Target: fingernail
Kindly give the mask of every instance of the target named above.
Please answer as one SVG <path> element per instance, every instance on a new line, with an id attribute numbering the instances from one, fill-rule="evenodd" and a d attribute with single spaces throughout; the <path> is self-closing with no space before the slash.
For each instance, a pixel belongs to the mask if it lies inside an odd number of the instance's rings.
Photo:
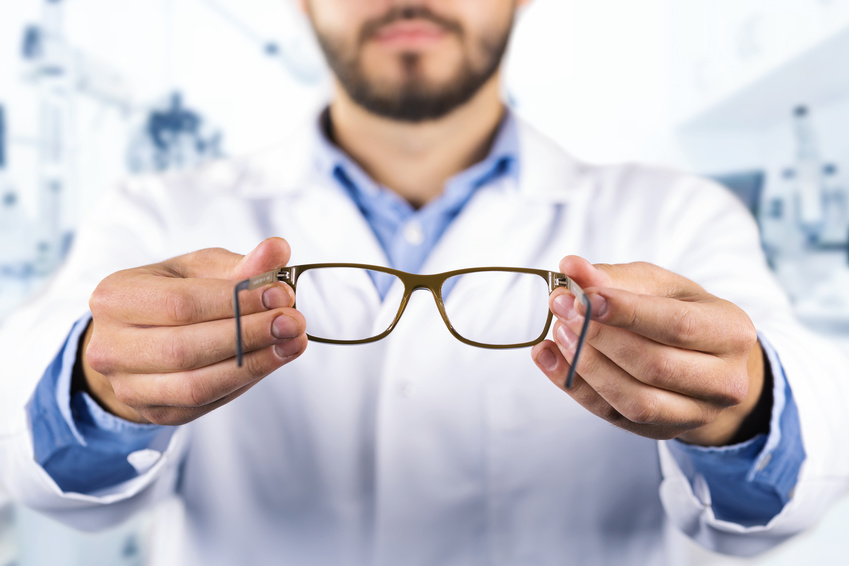
<path id="1" fill-rule="evenodd" d="M 546 348 L 541 351 L 537 358 L 536 362 L 546 370 L 550 372 L 555 370 L 557 365 L 557 359 L 554 353 L 550 349 Z"/>
<path id="2" fill-rule="evenodd" d="M 297 339 L 292 339 L 274 346 L 274 350 L 276 355 L 281 358 L 288 358 L 298 353 L 301 348 L 301 341 Z"/>
<path id="3" fill-rule="evenodd" d="M 555 315 L 564 320 L 569 321 L 579 316 L 574 306 L 574 299 L 573 295 L 563 294 L 556 297 L 553 302 L 552 309 Z"/>
<path id="4" fill-rule="evenodd" d="M 273 286 L 263 292 L 262 298 L 262 302 L 265 308 L 270 310 L 273 309 L 287 307 L 291 305 L 290 295 L 283 289 L 277 286 Z"/>
<path id="5" fill-rule="evenodd" d="M 280 315 L 273 320 L 272 327 L 272 334 L 274 337 L 280 339 L 296 337 L 300 332 L 299 323 L 291 317 L 284 315 Z"/>
<path id="6" fill-rule="evenodd" d="M 555 333 L 557 341 L 563 348 L 569 351 L 574 349 L 577 339 L 577 335 L 564 325 L 558 325 Z"/>

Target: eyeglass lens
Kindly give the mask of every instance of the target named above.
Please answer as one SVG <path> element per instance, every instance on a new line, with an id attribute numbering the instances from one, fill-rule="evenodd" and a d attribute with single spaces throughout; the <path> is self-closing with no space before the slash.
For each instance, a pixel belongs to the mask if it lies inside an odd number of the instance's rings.
<path id="1" fill-rule="evenodd" d="M 395 275 L 378 271 L 347 267 L 323 267 L 306 270 L 299 275 L 296 285 L 296 306 L 308 322 L 307 332 L 313 337 L 330 340 L 345 341 L 365 340 L 380 335 L 391 325 L 400 307 L 402 295 L 394 292 L 383 301 L 380 296 L 376 284 L 387 290 L 400 281 Z M 391 306 L 384 301 L 392 301 Z"/>
<path id="2" fill-rule="evenodd" d="M 536 274 L 502 271 L 480 271 L 449 277 L 443 286 L 443 294 L 446 316 L 458 334 L 470 341 L 491 345 L 506 345 L 526 343 L 539 338 L 547 323 L 549 288 L 546 279 Z M 450 289 L 450 295 L 446 296 L 446 289 Z"/>

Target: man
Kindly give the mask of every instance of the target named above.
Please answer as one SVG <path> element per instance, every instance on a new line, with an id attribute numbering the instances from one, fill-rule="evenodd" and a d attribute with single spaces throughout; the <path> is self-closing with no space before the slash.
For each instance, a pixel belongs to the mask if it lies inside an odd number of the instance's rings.
<path id="1" fill-rule="evenodd" d="M 304 0 L 304 5 L 337 80 L 330 108 L 302 135 L 258 156 L 225 162 L 193 174 L 131 181 L 111 194 L 82 230 L 67 264 L 45 296 L 9 319 L 0 342 L 7 365 L 2 428 L 2 476 L 20 501 L 86 530 L 107 526 L 175 493 L 186 503 L 185 564 L 669 564 L 667 520 L 708 547 L 745 556 L 766 550 L 816 520 L 829 500 L 847 485 L 846 386 L 838 380 L 840 360 L 797 326 L 759 251 L 756 228 L 740 205 L 714 185 L 675 173 L 639 167 L 591 167 L 570 158 L 506 110 L 499 97 L 499 65 L 521 0 L 430 1 Z M 594 314 L 573 387 L 564 388 L 585 311 L 564 288 L 552 292 L 553 338 L 526 349 L 490 350 L 471 347 L 451 337 L 432 302 L 415 293 L 392 335 L 367 345 L 341 346 L 308 342 L 305 332 L 358 320 L 368 310 L 391 317 L 403 286 L 381 285 L 379 276 L 335 278 L 324 296 L 350 306 L 308 317 L 294 307 L 294 290 L 282 281 L 242 294 L 245 364 L 236 366 L 232 295 L 235 282 L 283 266 L 321 262 L 363 263 L 428 274 L 482 265 L 559 269 L 587 290 Z M 491 328 L 503 318 L 520 327 L 533 314 L 511 287 L 470 293 L 461 283 L 443 295 L 449 315 Z"/>

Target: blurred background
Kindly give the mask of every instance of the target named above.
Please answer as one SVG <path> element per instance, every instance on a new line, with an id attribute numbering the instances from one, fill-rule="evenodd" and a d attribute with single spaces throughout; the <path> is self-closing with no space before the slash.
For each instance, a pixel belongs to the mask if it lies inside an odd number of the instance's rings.
<path id="1" fill-rule="evenodd" d="M 535 0 L 520 19 L 509 55 L 505 93 L 515 110 L 579 158 L 594 162 L 641 161 L 665 165 L 716 178 L 740 196 L 760 223 L 765 250 L 804 323 L 849 353 L 849 66 L 849 0 Z M 218 157 L 253 152 L 279 140 L 326 100 L 327 73 L 305 21 L 291 0 L 1 0 L 0 5 L 0 318 L 35 294 L 58 265 L 73 240 L 74 230 L 98 195 L 122 177 L 190 167 Z M 151 540 L 167 547 L 179 543 L 179 536 L 162 525 L 175 524 L 177 503 L 98 535 L 81 535 L 9 503 L 0 486 L 0 566 L 122 566 L 167 563 L 167 553 L 153 555 Z M 849 523 L 849 503 L 843 501 L 813 530 L 754 562 L 718 557 L 681 540 L 681 550 L 695 565 L 832 563 L 849 549 L 844 526 Z"/>

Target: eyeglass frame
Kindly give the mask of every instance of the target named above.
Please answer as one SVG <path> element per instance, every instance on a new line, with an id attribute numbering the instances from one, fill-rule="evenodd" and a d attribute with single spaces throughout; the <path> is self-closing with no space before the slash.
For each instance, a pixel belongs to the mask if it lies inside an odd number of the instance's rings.
<path id="1" fill-rule="evenodd" d="M 316 337 L 306 333 L 308 340 L 321 343 L 341 345 L 355 345 L 376 342 L 388 336 L 400 320 L 413 293 L 420 289 L 429 290 L 434 298 L 439 312 L 450 333 L 461 342 L 471 346 L 489 349 L 511 349 L 529 347 L 542 342 L 548 333 L 553 318 L 552 311 L 548 311 L 545 327 L 538 337 L 530 341 L 513 344 L 489 344 L 473 341 L 460 335 L 453 327 L 446 312 L 442 295 L 442 287 L 449 278 L 466 274 L 493 271 L 530 274 L 540 276 L 547 281 L 550 295 L 556 288 L 566 288 L 582 301 L 585 308 L 584 320 L 565 385 L 569 389 L 576 374 L 577 362 L 585 341 L 592 311 L 591 303 L 582 289 L 574 280 L 562 273 L 537 269 L 510 267 L 474 267 L 433 274 L 414 274 L 387 267 L 353 263 L 316 263 L 282 267 L 239 282 L 235 286 L 233 299 L 234 315 L 236 323 L 236 355 L 238 367 L 242 367 L 243 351 L 241 324 L 241 312 L 238 298 L 241 291 L 249 291 L 277 282 L 282 282 L 291 286 L 297 297 L 297 281 L 301 274 L 309 270 L 327 268 L 353 268 L 390 274 L 401 280 L 404 285 L 404 293 L 393 322 L 382 333 L 365 339 L 349 340 L 338 340 Z"/>

